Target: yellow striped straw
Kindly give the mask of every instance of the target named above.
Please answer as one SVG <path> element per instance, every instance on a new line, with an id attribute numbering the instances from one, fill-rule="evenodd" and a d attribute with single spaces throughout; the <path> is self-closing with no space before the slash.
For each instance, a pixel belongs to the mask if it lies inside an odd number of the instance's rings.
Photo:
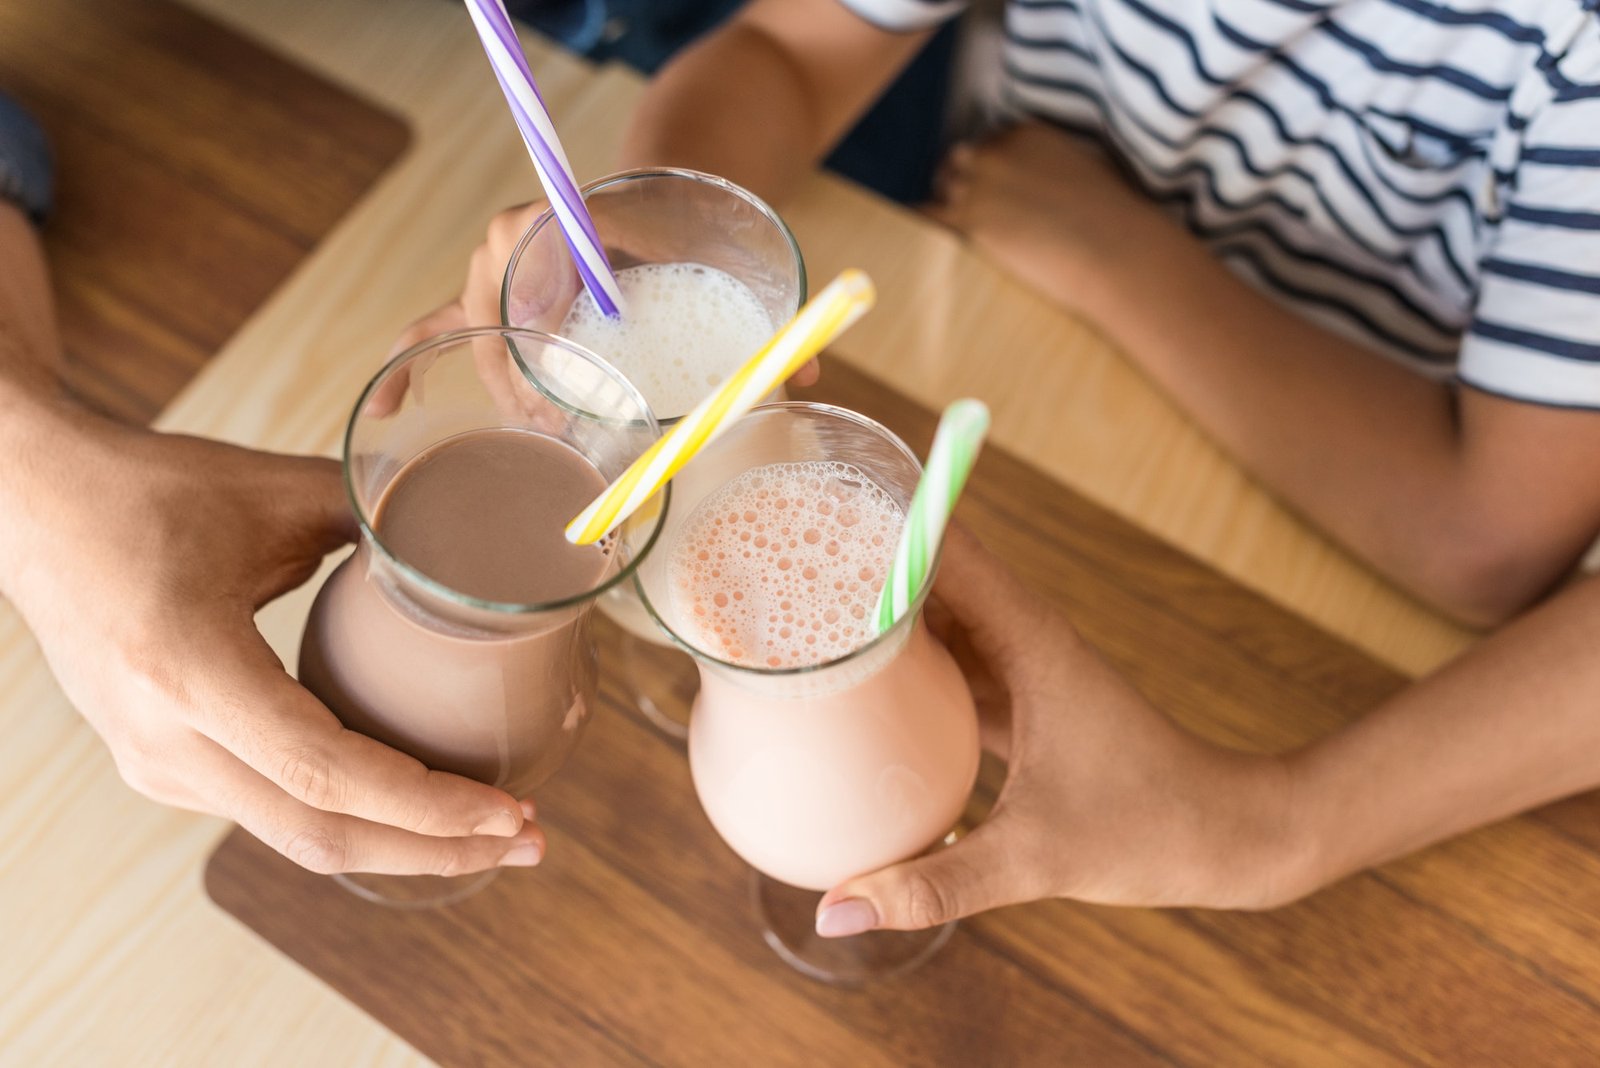
<path id="1" fill-rule="evenodd" d="M 858 269 L 845 270 L 810 301 L 748 361 L 647 450 L 565 528 L 566 540 L 580 546 L 600 540 L 651 498 L 701 450 L 838 337 L 874 304 L 875 292 L 870 278 Z"/>

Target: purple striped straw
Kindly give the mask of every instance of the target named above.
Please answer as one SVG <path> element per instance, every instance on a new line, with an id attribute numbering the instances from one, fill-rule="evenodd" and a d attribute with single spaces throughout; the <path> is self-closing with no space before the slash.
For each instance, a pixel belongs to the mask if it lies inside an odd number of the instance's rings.
<path id="1" fill-rule="evenodd" d="M 465 0 L 466 6 L 532 160 L 539 179 L 558 221 L 583 283 L 602 312 L 611 317 L 620 317 L 622 302 L 620 290 L 551 119 L 539 93 L 502 0 Z"/>

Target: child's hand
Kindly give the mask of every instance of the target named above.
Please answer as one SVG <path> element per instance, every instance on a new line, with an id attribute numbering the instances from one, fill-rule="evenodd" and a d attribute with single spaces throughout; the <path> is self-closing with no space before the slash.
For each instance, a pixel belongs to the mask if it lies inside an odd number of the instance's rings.
<path id="1" fill-rule="evenodd" d="M 1162 218 L 1158 208 L 1118 172 L 1101 150 L 1079 138 L 1038 122 L 1011 129 L 978 145 L 962 144 L 951 151 L 941 172 L 936 201 L 926 209 L 931 216 L 965 236 L 992 261 L 1046 295 L 1076 309 L 1086 306 L 1085 288 L 1094 280 L 1097 266 L 1113 251 L 1124 254 L 1135 224 Z"/>

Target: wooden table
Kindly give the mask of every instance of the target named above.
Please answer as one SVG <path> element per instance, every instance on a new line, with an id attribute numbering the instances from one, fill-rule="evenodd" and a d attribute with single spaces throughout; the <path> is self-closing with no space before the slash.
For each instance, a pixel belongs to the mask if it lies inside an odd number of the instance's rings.
<path id="1" fill-rule="evenodd" d="M 131 421 L 148 422 L 191 379 L 405 147 L 409 135 L 403 120 L 352 100 L 347 92 L 191 11 L 163 0 L 53 0 L 48 4 L 0 1 L 0 86 L 32 110 L 50 134 L 57 171 L 56 211 L 46 232 L 72 389 L 93 408 Z"/>
<path id="2" fill-rule="evenodd" d="M 294 964 L 269 951 L 205 900 L 199 883 L 202 861 L 226 830 L 220 822 L 158 808 L 125 790 L 103 749 L 62 699 L 17 618 L 0 605 L 0 842 L 0 1059 L 23 1063 L 412 1063 L 417 1054 Z M 841 353 L 931 407 L 971 391 L 995 407 L 998 442 L 1069 486 L 1405 671 L 1424 671 L 1467 639 L 1350 562 L 1261 493 L 1095 335 L 977 260 L 947 235 L 842 183 L 819 177 L 785 208 L 819 277 L 852 263 L 870 269 L 884 293 L 880 309 L 850 336 Z M 440 0 L 185 0 L 271 42 L 291 58 L 403 115 L 413 129 L 412 150 L 320 243 L 158 421 L 158 425 L 276 449 L 333 453 L 340 417 L 403 323 L 451 293 L 488 214 L 533 192 L 521 149 L 458 8 Z M 1295 917 L 1171 917 L 1135 911 L 1065 926 L 1051 908 L 1017 912 L 1028 932 L 1015 950 L 1045 974 L 1134 992 L 1137 1012 L 1159 1017 L 1174 990 L 1228 1004 L 1257 990 L 1274 1008 L 1251 1019 L 1252 1043 L 1267 1049 L 1325 1032 L 1306 1003 L 1330 995 L 1350 968 L 1372 972 L 1364 1000 L 1337 1007 L 1348 1030 L 1391 1027 L 1420 988 L 1437 1008 L 1407 1058 L 1452 1063 L 1451 1028 L 1490 1028 L 1451 1009 L 1448 990 L 1480 982 L 1476 964 L 1499 958 L 1512 969 L 1486 989 L 1520 1010 L 1532 974 L 1562 985 L 1553 1030 L 1566 1035 L 1596 991 L 1585 978 L 1594 941 L 1593 861 L 1594 811 L 1577 802 L 1407 861 L 1305 908 L 1342 910 L 1392 933 L 1404 959 L 1440 958 L 1418 988 L 1398 988 L 1378 960 L 1347 960 L 1334 944 L 1307 940 Z M 622 70 L 592 70 L 529 42 L 536 70 L 582 176 L 606 171 L 638 82 Z M 1315 684 L 1344 694 L 1238 734 L 1280 745 L 1333 724 L 1398 678 L 1368 661 L 1323 662 Z M 1220 933 L 1249 947 L 1249 962 L 1296 954 L 1309 964 L 1293 986 L 1263 990 L 1254 963 L 1230 963 L 1216 952 Z M 1250 655 L 1295 664 L 1315 632 L 1281 615 L 1275 629 L 1251 631 Z M 260 622 L 283 656 L 291 658 L 309 590 L 269 608 Z M 1187 608 L 1226 619 L 1238 589 L 1206 585 Z M 1211 702 L 1223 681 L 1208 673 L 1171 688 Z M 1490 906 L 1505 909 L 1491 939 L 1463 918 Z M 1229 716 L 1255 706 L 1254 697 L 1217 705 Z M 1198 1045 L 1176 1059 L 1206 1064 L 1208 1046 Z M 5 19 L 28 5 L 28 0 L 0 0 Z M 1164 937 L 1163 955 L 1131 953 Z M 1464 939 L 1483 951 L 1451 956 Z"/>
<path id="3" fill-rule="evenodd" d="M 603 675 L 602 708 L 575 758 L 539 795 L 552 850 L 539 870 L 507 873 L 472 901 L 420 914 L 370 905 L 235 830 L 206 869 L 207 889 L 218 903 L 441 1063 L 519 1066 L 756 1064 L 778 1066 L 1250 1065 L 1589 1064 L 1600 1021 L 1600 852 L 1565 829 L 1600 826 L 1600 794 L 1581 799 L 1334 887 L 1299 905 L 1264 915 L 1134 910 L 1049 901 L 967 920 L 941 954 L 913 976 L 853 991 L 828 988 L 788 970 L 763 944 L 748 906 L 746 868 L 716 837 L 694 799 L 683 751 L 622 712 L 627 688 Z M 961 515 L 1032 587 L 1057 604 L 1154 700 L 1199 732 L 1240 748 L 1277 749 L 1316 737 L 1402 685 L 1404 680 L 1003 453 L 991 450 L 981 460 Z M 811 396 L 877 417 L 925 455 L 935 416 L 862 373 L 835 363 Z M 607 627 L 602 630 L 602 667 L 616 663 Z"/>

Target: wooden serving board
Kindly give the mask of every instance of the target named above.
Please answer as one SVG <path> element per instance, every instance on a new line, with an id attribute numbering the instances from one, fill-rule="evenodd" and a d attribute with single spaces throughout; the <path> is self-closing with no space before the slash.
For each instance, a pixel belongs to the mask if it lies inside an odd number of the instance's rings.
<path id="1" fill-rule="evenodd" d="M 0 0 L 0 88 L 34 111 L 54 143 L 57 174 L 57 209 L 44 234 L 56 284 L 70 388 L 93 407 L 132 422 L 147 422 L 175 395 L 402 152 L 410 137 L 406 123 L 211 20 L 166 0 Z"/>
<path id="2" fill-rule="evenodd" d="M 1351 880 L 1293 907 L 1262 915 L 1116 909 L 1047 901 L 965 921 L 941 955 L 911 976 L 853 992 L 820 985 L 789 971 L 762 944 L 747 908 L 745 869 L 712 832 L 693 797 L 683 753 L 620 712 L 616 680 L 575 759 L 539 796 L 552 847 L 540 869 L 507 872 L 484 893 L 455 908 L 413 914 L 369 905 L 235 831 L 210 860 L 205 881 L 213 900 L 430 1056 L 448 1065 L 1225 1065 L 1590 1064 L 1600 1025 L 1600 804 L 1586 796 Z M 1194 729 L 1241 747 L 1283 749 L 1329 731 L 1403 685 L 1400 677 L 994 449 L 984 454 L 961 516 L 1030 582 L 1063 608 L 1150 697 Z M 934 415 L 836 361 L 812 396 L 876 416 L 925 454 Z"/>

